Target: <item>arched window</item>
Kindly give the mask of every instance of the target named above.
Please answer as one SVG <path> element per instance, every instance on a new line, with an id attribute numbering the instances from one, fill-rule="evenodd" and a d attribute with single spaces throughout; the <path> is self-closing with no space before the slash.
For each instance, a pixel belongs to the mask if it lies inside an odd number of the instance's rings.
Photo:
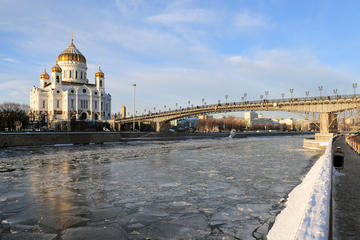
<path id="1" fill-rule="evenodd" d="M 78 71 L 76 69 L 75 74 L 75 78 L 78 79 Z"/>
<path id="2" fill-rule="evenodd" d="M 69 70 L 69 78 L 71 78 L 72 74 L 71 75 L 71 70 Z"/>
<path id="3" fill-rule="evenodd" d="M 83 72 L 81 70 L 80 75 L 81 79 L 83 79 Z"/>
<path id="4" fill-rule="evenodd" d="M 56 82 L 59 83 L 59 76 L 56 76 Z"/>
<path id="5" fill-rule="evenodd" d="M 102 80 L 100 80 L 100 87 L 102 87 Z"/>

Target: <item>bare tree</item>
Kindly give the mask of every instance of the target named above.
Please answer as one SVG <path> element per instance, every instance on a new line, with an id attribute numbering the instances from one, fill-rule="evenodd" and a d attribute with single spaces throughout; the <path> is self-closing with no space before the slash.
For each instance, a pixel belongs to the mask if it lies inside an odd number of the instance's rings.
<path id="1" fill-rule="evenodd" d="M 13 103 L 9 102 L 5 102 L 1 104 L 0 105 L 0 129 L 3 130 L 6 128 L 10 130 L 13 130 L 20 127 L 24 127 L 27 126 L 29 119 L 26 113 L 29 109 L 29 106 L 24 104 Z"/>

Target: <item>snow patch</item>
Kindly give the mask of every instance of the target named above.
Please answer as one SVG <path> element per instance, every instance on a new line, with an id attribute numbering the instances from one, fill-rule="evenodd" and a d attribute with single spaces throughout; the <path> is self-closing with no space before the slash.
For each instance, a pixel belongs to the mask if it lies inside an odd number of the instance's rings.
<path id="1" fill-rule="evenodd" d="M 291 191 L 287 200 L 286 206 L 276 218 L 273 226 L 267 236 L 267 240 L 311 239 L 328 239 L 329 223 L 331 184 L 331 157 L 332 141 L 331 139 L 325 152 L 309 171 L 301 183 Z"/>

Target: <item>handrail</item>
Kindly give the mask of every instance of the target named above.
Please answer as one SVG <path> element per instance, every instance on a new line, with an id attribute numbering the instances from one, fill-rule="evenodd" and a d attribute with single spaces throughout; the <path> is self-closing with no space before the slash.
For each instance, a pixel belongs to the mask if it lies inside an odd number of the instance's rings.
<path id="1" fill-rule="evenodd" d="M 310 102 L 322 100 L 324 101 L 339 100 L 349 100 L 356 99 L 360 101 L 360 97 L 359 94 L 349 94 L 347 95 L 339 95 L 325 96 L 311 97 L 293 98 L 271 99 L 267 99 L 251 101 L 231 102 L 227 103 L 200 105 L 179 109 L 167 111 L 160 111 L 157 113 L 153 113 L 142 115 L 136 116 L 135 119 L 153 118 L 162 116 L 166 116 L 174 114 L 184 113 L 188 112 L 192 110 L 197 110 L 202 111 L 207 109 L 211 110 L 214 109 L 216 113 L 216 108 L 225 108 L 233 106 L 249 106 L 262 104 L 263 106 L 264 104 L 268 105 L 276 103 L 276 104 L 285 103 L 294 104 L 302 102 Z M 128 120 L 133 120 L 133 116 L 131 116 L 121 119 L 116 119 L 121 121 Z"/>

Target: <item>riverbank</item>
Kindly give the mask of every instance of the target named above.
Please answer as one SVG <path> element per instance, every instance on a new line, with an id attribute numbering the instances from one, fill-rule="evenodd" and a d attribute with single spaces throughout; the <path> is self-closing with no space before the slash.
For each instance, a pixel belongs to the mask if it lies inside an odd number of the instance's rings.
<path id="1" fill-rule="evenodd" d="M 22 146 L 39 146 L 46 145 L 69 144 L 88 144 L 92 143 L 96 144 L 100 144 L 108 142 L 144 141 L 161 141 L 193 139 L 215 138 L 228 137 L 230 132 L 214 133 L 205 133 L 197 132 L 193 133 L 165 132 L 26 132 L 24 133 L 0 133 L 0 148 Z M 239 132 L 233 137 L 238 138 L 261 136 L 287 136 L 291 135 L 314 134 L 310 132 Z"/>
<path id="2" fill-rule="evenodd" d="M 267 236 L 267 240 L 309 239 L 315 239 L 324 240 L 328 239 L 329 233 L 329 227 L 330 207 L 331 195 L 332 147 L 331 139 L 325 152 L 305 176 L 301 183 L 291 191 L 286 201 L 285 206 L 286 206 L 276 218 L 275 222 Z"/>

